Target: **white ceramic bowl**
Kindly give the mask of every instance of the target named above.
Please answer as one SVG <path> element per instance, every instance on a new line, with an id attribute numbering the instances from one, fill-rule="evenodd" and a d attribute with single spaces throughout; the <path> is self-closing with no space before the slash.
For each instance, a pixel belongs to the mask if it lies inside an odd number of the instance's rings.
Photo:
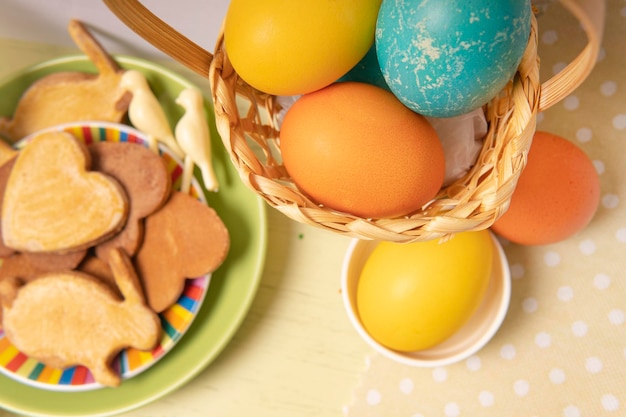
<path id="1" fill-rule="evenodd" d="M 496 250 L 493 263 L 493 273 L 482 303 L 477 310 L 461 329 L 448 339 L 438 345 L 428 349 L 412 352 L 401 352 L 390 349 L 380 344 L 368 334 L 359 318 L 356 306 L 356 290 L 361 271 L 366 261 L 379 242 L 354 239 L 350 244 L 343 263 L 341 282 L 342 297 L 349 319 L 360 336 L 372 347 L 378 352 L 390 359 L 403 364 L 420 367 L 433 367 L 449 365 L 467 358 L 479 351 L 495 334 L 504 320 L 510 301 L 511 289 L 510 272 L 504 251 L 496 238 L 492 235 L 492 240 Z"/>

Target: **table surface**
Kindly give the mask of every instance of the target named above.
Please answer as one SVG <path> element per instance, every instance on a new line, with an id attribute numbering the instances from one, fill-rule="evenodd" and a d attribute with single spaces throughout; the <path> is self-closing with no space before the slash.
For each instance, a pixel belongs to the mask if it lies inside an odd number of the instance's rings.
<path id="1" fill-rule="evenodd" d="M 268 247 L 266 261 L 258 293 L 242 325 L 224 351 L 199 375 L 183 387 L 151 404 L 129 412 L 127 416 L 239 416 L 252 415 L 280 417 L 285 416 L 341 416 L 350 402 L 366 368 L 366 360 L 372 351 L 359 337 L 351 326 L 345 313 L 339 289 L 341 265 L 350 239 L 292 221 L 273 209 L 268 209 Z M 5 37 L 0 39 L 0 78 L 26 66 L 77 51 L 69 45 L 53 45 Z M 558 120 L 547 114 L 544 123 L 554 131 L 575 136 L 577 132 L 568 132 L 568 125 L 577 115 L 564 112 L 563 118 Z M 174 62 L 164 60 L 157 63 L 177 71 L 208 91 L 208 82 Z M 616 31 L 614 41 L 624 43 L 623 31 Z M 626 100 L 626 91 L 621 80 L 618 93 Z M 0 410 L 0 417 L 9 417 L 11 413 Z M 618 0 L 609 0 L 617 8 Z M 588 125 L 595 126 L 594 121 L 589 119 Z"/>

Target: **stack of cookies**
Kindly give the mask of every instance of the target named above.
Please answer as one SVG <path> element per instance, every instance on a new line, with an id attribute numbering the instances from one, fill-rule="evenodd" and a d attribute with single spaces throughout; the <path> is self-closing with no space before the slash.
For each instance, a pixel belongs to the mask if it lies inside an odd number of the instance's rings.
<path id="1" fill-rule="evenodd" d="M 161 155 L 140 143 L 122 142 L 99 142 L 87 145 L 68 131 L 49 127 L 75 120 L 100 120 L 117 123 L 123 121 L 133 94 L 119 85 L 123 72 L 78 21 L 71 21 L 69 25 L 72 36 L 100 70 L 100 74 L 63 73 L 47 76 L 33 84 L 23 95 L 13 115 L 0 120 L 0 133 L 12 142 L 28 137 L 25 145 L 19 152 L 7 145 L 0 146 L 0 196 L 1 210 L 0 233 L 0 325 L 6 336 L 20 351 L 45 364 L 56 367 L 83 365 L 90 369 L 96 381 L 107 386 L 118 386 L 121 378 L 111 367 L 112 358 L 125 347 L 150 351 L 159 343 L 161 330 L 159 314 L 175 303 L 182 293 L 186 279 L 210 274 L 224 262 L 230 247 L 229 233 L 219 216 L 213 209 L 189 194 L 173 188 L 170 174 Z"/>

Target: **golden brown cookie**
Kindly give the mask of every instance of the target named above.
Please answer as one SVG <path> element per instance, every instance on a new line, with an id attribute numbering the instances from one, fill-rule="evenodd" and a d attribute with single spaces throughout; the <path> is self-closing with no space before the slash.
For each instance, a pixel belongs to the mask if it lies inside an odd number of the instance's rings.
<path id="1" fill-rule="evenodd" d="M 125 190 L 129 200 L 129 214 L 124 229 L 110 239 L 96 245 L 96 255 L 108 263 L 108 252 L 115 247 L 122 247 L 131 257 L 136 253 L 143 235 L 143 219 L 161 207 L 169 196 L 171 188 L 171 179 L 163 161 L 160 156 L 140 144 L 116 142 L 100 142 L 88 146 L 92 159 L 92 169 L 111 176 L 118 180 Z"/>
<path id="2" fill-rule="evenodd" d="M 124 72 L 88 31 L 82 23 L 73 19 L 68 26 L 68 30 L 77 46 L 90 58 L 98 70 L 97 75 L 83 72 L 64 72 L 47 75 L 30 85 L 20 99 L 12 118 L 0 118 L 0 134 L 14 142 L 28 135 L 48 127 L 63 123 L 92 120 L 120 122 L 126 114 L 131 95 L 120 84 L 121 77 Z"/>
<path id="3" fill-rule="evenodd" d="M 120 350 L 131 347 L 141 350 L 152 350 L 158 343 L 161 329 L 159 317 L 146 304 L 136 275 L 129 259 L 120 249 L 111 253 L 111 268 L 124 299 L 120 300 L 107 286 L 89 275 L 77 272 L 52 273 L 22 285 L 17 279 L 7 279 L 0 281 L 0 298 L 3 315 L 3 328 L 6 336 L 21 352 L 50 366 L 61 368 L 82 364 L 91 371 L 96 381 L 107 386 L 119 386 L 121 378 L 111 367 L 111 361 Z"/>
<path id="4" fill-rule="evenodd" d="M 90 157 L 86 147 L 69 133 L 61 132 L 46 132 L 38 135 L 19 153 L 9 177 L 5 191 L 2 207 L 2 233 L 5 245 L 17 251 L 30 252 L 68 252 L 87 248 L 108 238 L 119 231 L 123 226 L 128 213 L 128 202 L 124 190 L 116 180 L 99 172 L 89 171 Z"/>
<path id="5" fill-rule="evenodd" d="M 227 256 L 230 244 L 230 239 L 228 231 L 220 218 L 213 209 L 187 194 L 175 191 L 161 209 L 146 218 L 144 240 L 134 260 L 137 273 L 142 281 L 149 305 L 157 312 L 161 312 L 176 302 L 182 291 L 186 278 L 194 278 L 212 272 L 220 266 Z"/>

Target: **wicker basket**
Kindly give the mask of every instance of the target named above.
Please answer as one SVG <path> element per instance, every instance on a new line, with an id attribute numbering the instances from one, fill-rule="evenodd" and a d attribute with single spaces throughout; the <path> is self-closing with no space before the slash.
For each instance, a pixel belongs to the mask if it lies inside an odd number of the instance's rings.
<path id="1" fill-rule="evenodd" d="M 275 97 L 258 91 L 244 82 L 234 70 L 224 49 L 222 31 L 218 38 L 214 53 L 210 54 L 188 40 L 148 11 L 135 0 L 104 0 L 120 19 L 151 43 L 198 73 L 208 75 L 214 104 L 217 130 L 243 182 L 270 205 L 293 220 L 352 237 L 402 242 L 419 241 L 449 237 L 456 232 L 486 229 L 506 211 L 520 174 L 525 167 L 528 151 L 535 131 L 537 114 L 562 99 L 582 83 L 594 66 L 599 51 L 604 20 L 604 2 L 595 0 L 559 0 L 579 20 L 587 35 L 588 45 L 563 71 L 542 84 L 539 79 L 539 58 L 537 52 L 537 21 L 533 15 L 529 42 L 515 76 L 502 92 L 484 107 L 489 129 L 484 139 L 482 149 L 474 166 L 465 176 L 440 190 L 435 199 L 417 212 L 405 217 L 366 219 L 320 207 L 300 192 L 288 175 L 281 161 L 279 135 L 275 116 L 281 109 Z"/>

